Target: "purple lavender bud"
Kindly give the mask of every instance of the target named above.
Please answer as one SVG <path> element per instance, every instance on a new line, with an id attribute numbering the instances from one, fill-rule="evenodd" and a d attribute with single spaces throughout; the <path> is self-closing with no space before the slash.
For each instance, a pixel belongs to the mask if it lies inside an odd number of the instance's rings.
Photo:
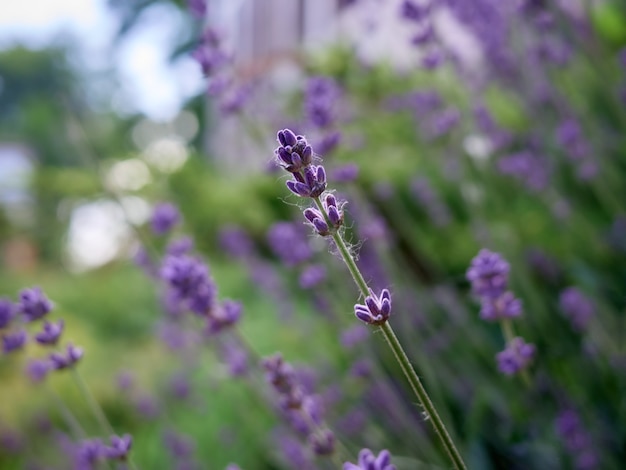
<path id="1" fill-rule="evenodd" d="M 422 46 L 432 42 L 435 38 L 435 34 L 434 30 L 430 24 L 424 27 L 416 34 L 411 38 L 411 44 L 418 46 Z"/>
<path id="2" fill-rule="evenodd" d="M 2 336 L 2 349 L 5 354 L 11 353 L 11 352 L 22 349 L 26 343 L 27 339 L 27 334 L 25 330 L 20 330 L 13 333 L 8 333 Z"/>
<path id="3" fill-rule="evenodd" d="M 190 55 L 199 63 L 203 73 L 207 78 L 213 75 L 229 61 L 229 55 L 223 50 L 219 34 L 214 30 L 209 28 L 205 30 L 202 36 L 201 42 L 197 49 Z"/>
<path id="4" fill-rule="evenodd" d="M 362 321 L 368 324 L 375 325 L 383 325 L 388 319 L 391 312 L 391 301 L 390 292 L 384 288 L 378 298 L 370 288 L 370 295 L 365 298 L 365 304 L 356 304 L 354 307 L 356 316 Z"/>
<path id="5" fill-rule="evenodd" d="M 507 287 L 508 281 L 509 265 L 498 253 L 492 252 L 486 249 L 482 249 L 472 261 L 468 270 L 466 276 L 472 285 L 473 292 L 478 296 L 496 299 L 504 293 Z"/>
<path id="6" fill-rule="evenodd" d="M 193 250 L 194 246 L 194 242 L 192 238 L 184 236 L 171 241 L 166 248 L 166 254 L 173 256 L 180 256 L 188 254 Z"/>
<path id="7" fill-rule="evenodd" d="M 335 437 L 332 431 L 328 429 L 323 429 L 310 435 L 308 439 L 309 444 L 311 448 L 316 455 L 325 456 L 333 454 L 335 447 Z"/>
<path id="8" fill-rule="evenodd" d="M 208 268 L 201 260 L 185 255 L 180 256 L 167 256 L 163 262 L 160 272 L 160 276 L 167 283 L 175 298 L 189 302 L 189 308 L 194 312 L 200 315 L 205 315 L 213 309 L 215 302 L 217 289 L 213 281 L 210 277 Z"/>
<path id="9" fill-rule="evenodd" d="M 411 0 L 405 0 L 401 7 L 401 16 L 406 19 L 410 21 L 419 22 L 427 17 L 428 13 L 429 13 L 428 8 L 420 5 Z"/>
<path id="10" fill-rule="evenodd" d="M 24 316 L 27 322 L 31 322 L 40 319 L 52 310 L 53 304 L 38 287 L 35 287 L 30 289 L 25 289 L 20 292 L 20 299 L 18 305 L 19 312 Z"/>
<path id="11" fill-rule="evenodd" d="M 90 439 L 88 440 L 83 440 L 79 445 L 75 452 L 75 458 L 76 470 L 89 470 L 96 469 L 98 463 L 103 456 L 104 458 L 104 446 L 99 439 Z"/>
<path id="12" fill-rule="evenodd" d="M 559 305 L 562 312 L 571 322 L 573 327 L 578 331 L 584 331 L 587 327 L 590 320 L 594 315 L 595 308 L 589 298 L 584 295 L 581 291 L 574 287 L 569 287 L 561 292 L 559 300 Z"/>
<path id="13" fill-rule="evenodd" d="M 163 235 L 169 232 L 180 220 L 180 213 L 176 206 L 167 202 L 156 204 L 151 219 L 151 225 L 153 232 L 157 235 Z"/>
<path id="14" fill-rule="evenodd" d="M 126 434 L 121 437 L 114 435 L 110 437 L 111 447 L 103 447 L 103 456 L 108 459 L 126 461 L 132 446 L 132 435 Z"/>
<path id="15" fill-rule="evenodd" d="M 536 349 L 533 344 L 525 343 L 521 337 L 516 337 L 511 340 L 505 349 L 496 356 L 499 370 L 506 375 L 513 375 L 527 367 L 530 363 L 535 355 Z"/>
<path id="16" fill-rule="evenodd" d="M 49 355 L 49 358 L 52 368 L 56 370 L 60 370 L 72 367 L 83 357 L 84 353 L 82 348 L 73 346 L 72 344 L 68 344 L 65 355 L 56 352 Z"/>
<path id="17" fill-rule="evenodd" d="M 225 300 L 218 309 L 217 307 L 212 314 L 208 316 L 206 332 L 211 336 L 220 332 L 224 329 L 233 325 L 240 319 L 242 311 L 242 305 L 238 302 L 230 300 Z"/>
<path id="18" fill-rule="evenodd" d="M 12 319 L 15 315 L 15 307 L 12 302 L 8 299 L 0 298 L 0 330 L 6 328 L 10 323 Z"/>
<path id="19" fill-rule="evenodd" d="M 43 327 L 43 331 L 35 335 L 35 340 L 39 343 L 43 345 L 56 345 L 64 327 L 64 322 L 61 318 L 57 323 L 45 322 Z"/>
<path id="20" fill-rule="evenodd" d="M 386 450 L 381 451 L 376 457 L 370 449 L 362 449 L 359 453 L 358 463 L 354 464 L 349 462 L 344 463 L 343 470 L 396 470 L 395 466 L 391 464 L 391 454 Z"/>
<path id="21" fill-rule="evenodd" d="M 26 373 L 32 382 L 37 383 L 41 382 L 44 380 L 51 368 L 51 364 L 46 360 L 42 360 L 34 359 L 35 360 L 30 360 L 26 368 Z"/>
<path id="22" fill-rule="evenodd" d="M 495 299 L 491 297 L 483 297 L 481 304 L 480 316 L 483 320 L 494 321 L 502 319 L 519 317 L 522 313 L 522 305 L 521 300 L 516 298 L 512 292 L 508 291 Z"/>
<path id="23" fill-rule="evenodd" d="M 311 289 L 317 286 L 321 283 L 326 279 L 327 273 L 326 268 L 322 265 L 316 264 L 307 267 L 304 271 L 300 274 L 299 281 L 300 286 L 304 289 Z"/>
<path id="24" fill-rule="evenodd" d="M 274 387 L 279 393 L 288 393 L 294 386 L 294 373 L 293 369 L 289 364 L 285 362 L 280 353 L 262 359 L 262 365 L 266 371 L 266 378 Z"/>
<path id="25" fill-rule="evenodd" d="M 321 236 L 325 236 L 329 234 L 329 229 L 328 225 L 323 219 L 317 218 L 313 220 L 313 225 L 315 229 Z"/>
<path id="26" fill-rule="evenodd" d="M 277 137 L 280 144 L 284 147 L 288 146 L 292 147 L 297 143 L 297 138 L 295 134 L 289 129 L 285 129 L 278 132 Z"/>
<path id="27" fill-rule="evenodd" d="M 531 191 L 539 191 L 546 188 L 549 182 L 549 170 L 546 164 L 546 159 L 529 151 L 524 151 L 501 157 L 498 162 L 498 169 L 502 174 L 511 176 L 525 184 Z"/>
<path id="28" fill-rule="evenodd" d="M 315 198 L 320 196 L 326 190 L 326 174 L 323 166 L 308 165 L 303 169 L 304 177 L 303 177 L 298 173 L 294 173 L 294 177 L 297 180 L 291 180 L 286 182 L 287 187 L 295 194 L 302 197 L 308 197 Z"/>
<path id="29" fill-rule="evenodd" d="M 220 246 L 230 255 L 236 258 L 243 258 L 252 256 L 254 249 L 254 243 L 245 231 L 239 227 L 231 225 L 220 228 L 219 236 Z"/>
<path id="30" fill-rule="evenodd" d="M 313 154 L 312 147 L 308 145 L 306 139 L 300 135 L 296 136 L 291 130 L 287 129 L 278 132 L 278 141 L 282 145 L 275 150 L 277 157 L 276 161 L 280 167 L 291 173 L 297 174 L 306 168 L 311 164 Z M 304 183 L 301 177 L 298 182 Z"/>
<path id="31" fill-rule="evenodd" d="M 209 278 L 207 281 L 199 286 L 190 296 L 188 300 L 189 302 L 189 309 L 195 313 L 202 316 L 211 315 L 216 306 L 217 289 L 214 283 Z"/>

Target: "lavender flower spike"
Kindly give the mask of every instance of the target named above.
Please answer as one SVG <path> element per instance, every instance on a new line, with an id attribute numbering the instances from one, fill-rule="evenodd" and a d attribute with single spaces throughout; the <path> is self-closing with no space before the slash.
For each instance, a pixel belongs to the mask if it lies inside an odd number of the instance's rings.
<path id="1" fill-rule="evenodd" d="M 504 374 L 511 376 L 524 369 L 530 364 L 535 354 L 536 349 L 533 344 L 525 343 L 521 337 L 516 337 L 510 341 L 505 350 L 497 354 L 498 369 Z"/>
<path id="2" fill-rule="evenodd" d="M 319 235 L 323 236 L 327 236 L 331 234 L 331 230 L 334 231 L 338 229 L 343 223 L 343 213 L 333 194 L 327 194 L 322 204 L 325 215 L 317 208 L 308 208 L 303 211 L 303 215 L 311 224 Z"/>
<path id="3" fill-rule="evenodd" d="M 157 205 L 154 209 L 151 219 L 151 224 L 153 232 L 157 235 L 163 235 L 169 232 L 180 220 L 180 213 L 176 206 L 170 203 L 165 202 Z"/>
<path id="4" fill-rule="evenodd" d="M 379 326 L 387 322 L 391 312 L 391 299 L 389 289 L 383 289 L 379 297 L 378 298 L 370 288 L 370 295 L 365 300 L 365 304 L 356 304 L 354 308 L 355 310 L 355 315 L 362 321 L 368 324 Z"/>
<path id="5" fill-rule="evenodd" d="M 132 436 L 128 434 L 123 435 L 125 436 L 119 437 L 114 435 L 110 437 L 111 447 L 105 447 L 103 450 L 104 455 L 109 459 L 125 461 L 127 458 L 132 446 Z"/>
<path id="6" fill-rule="evenodd" d="M 15 309 L 13 303 L 9 300 L 4 298 L 0 298 L 0 330 L 6 328 L 10 323 L 15 314 Z"/>
<path id="7" fill-rule="evenodd" d="M 293 173 L 295 180 L 291 180 L 286 182 L 287 187 L 295 194 L 302 197 L 306 197 L 315 198 L 320 196 L 326 189 L 326 174 L 323 166 L 310 165 L 305 167 L 303 171 L 304 177 L 300 172 Z"/>
<path id="8" fill-rule="evenodd" d="M 275 151 L 277 158 L 277 162 L 282 168 L 291 173 L 298 173 L 311 164 L 313 155 L 312 148 L 307 142 L 304 136 L 298 135 L 297 137 L 290 129 L 284 129 L 277 134 L 280 145 Z"/>
<path id="9" fill-rule="evenodd" d="M 83 349 L 69 344 L 66 350 L 66 354 L 64 355 L 60 353 L 54 353 L 50 354 L 49 358 L 53 369 L 60 370 L 72 367 L 74 365 L 81 359 L 84 354 Z"/>
<path id="10" fill-rule="evenodd" d="M 37 286 L 31 289 L 25 289 L 20 292 L 19 310 L 25 318 L 27 322 L 31 322 L 40 319 L 52 310 L 53 304 Z"/>
<path id="11" fill-rule="evenodd" d="M 39 343 L 43 345 L 54 345 L 57 343 L 60 336 L 64 328 L 64 324 L 63 320 L 59 320 L 57 323 L 45 322 L 44 324 L 43 331 L 35 335 L 35 340 Z"/>
<path id="12" fill-rule="evenodd" d="M 508 263 L 498 254 L 485 249 L 482 249 L 472 261 L 466 275 L 472 285 L 472 289 L 476 295 L 483 297 L 498 298 L 506 289 L 508 281 L 508 275 L 510 267 Z"/>
<path id="13" fill-rule="evenodd" d="M 2 336 L 2 349 L 5 354 L 21 349 L 26 344 L 27 338 L 27 334 L 25 330 L 20 330 L 20 331 Z"/>
<path id="14" fill-rule="evenodd" d="M 394 470 L 397 468 L 390 463 L 391 457 L 390 453 L 386 450 L 381 451 L 377 457 L 373 453 L 370 449 L 362 449 L 359 453 L 358 464 L 354 464 L 349 462 L 344 463 L 343 470 Z"/>

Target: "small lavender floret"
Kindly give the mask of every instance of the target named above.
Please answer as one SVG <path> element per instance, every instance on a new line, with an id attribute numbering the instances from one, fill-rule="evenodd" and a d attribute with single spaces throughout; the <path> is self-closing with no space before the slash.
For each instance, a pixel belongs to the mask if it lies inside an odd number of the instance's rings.
<path id="1" fill-rule="evenodd" d="M 343 225 L 343 212 L 337 202 L 335 196 L 331 194 L 327 194 L 325 198 L 322 202 L 323 210 L 326 212 L 325 217 L 318 208 L 308 208 L 303 211 L 303 214 L 319 235 L 323 236 L 327 236 L 331 234 L 331 231 L 335 231 Z M 329 226 L 328 221 L 331 225 Z"/>
<path id="2" fill-rule="evenodd" d="M 284 129 L 277 134 L 280 145 L 275 151 L 278 165 L 287 171 L 296 174 L 303 170 L 311 164 L 313 155 L 312 147 L 307 142 L 304 136 L 294 134 L 290 129 Z"/>
<path id="3" fill-rule="evenodd" d="M 396 470 L 395 466 L 391 464 L 391 454 L 386 450 L 382 450 L 376 457 L 370 449 L 362 449 L 359 453 L 358 463 L 354 464 L 349 462 L 344 463 L 343 470 Z"/>
<path id="4" fill-rule="evenodd" d="M 522 313 L 522 303 L 520 299 L 516 298 L 512 292 L 508 291 L 497 298 L 485 297 L 482 299 L 481 304 L 480 317 L 485 320 L 492 321 L 508 318 L 514 318 L 519 317 Z"/>
<path id="5" fill-rule="evenodd" d="M 409 21 L 413 21 L 418 22 L 424 19 L 428 14 L 428 9 L 418 4 L 411 0 L 405 0 L 401 6 L 401 16 Z"/>
<path id="6" fill-rule="evenodd" d="M 306 197 L 315 198 L 320 196 L 326 189 L 326 175 L 324 167 L 320 165 L 308 165 L 303 170 L 304 176 L 297 172 L 292 174 L 296 180 L 291 180 L 286 182 L 287 187 L 295 194 L 301 197 Z"/>
<path id="7" fill-rule="evenodd" d="M 22 349 L 26 343 L 27 339 L 27 334 L 25 330 L 19 330 L 19 331 L 12 333 L 5 334 L 2 338 L 2 351 L 6 354 Z"/>
<path id="8" fill-rule="evenodd" d="M 53 304 L 45 295 L 39 287 L 33 287 L 35 288 L 25 289 L 20 292 L 20 298 L 18 306 L 20 312 L 25 318 L 26 322 L 31 322 L 40 319 L 52 310 Z"/>
<path id="9" fill-rule="evenodd" d="M 500 254 L 492 252 L 486 249 L 482 249 L 472 261 L 466 275 L 472 285 L 472 289 L 475 294 L 482 297 L 488 297 L 496 299 L 505 292 L 508 282 L 509 264 L 504 260 Z"/>
<path id="10" fill-rule="evenodd" d="M 126 461 L 132 446 L 132 435 L 126 434 L 121 437 L 114 435 L 110 437 L 111 446 L 103 447 L 102 451 L 104 458 L 115 460 Z"/>
<path id="11" fill-rule="evenodd" d="M 50 353 L 49 358 L 52 368 L 56 370 L 62 370 L 73 366 L 82 358 L 84 354 L 84 350 L 71 344 L 68 344 L 65 354 L 59 353 Z"/>
<path id="12" fill-rule="evenodd" d="M 530 363 L 535 355 L 536 349 L 534 345 L 527 343 L 520 337 L 516 337 L 511 340 L 505 349 L 496 356 L 499 370 L 506 375 L 513 375 L 527 367 Z"/>
<path id="13" fill-rule="evenodd" d="M 333 432 L 328 429 L 323 429 L 315 433 L 310 435 L 308 439 L 309 444 L 314 453 L 321 456 L 331 455 L 335 449 L 335 437 Z"/>
<path id="14" fill-rule="evenodd" d="M 210 277 L 208 267 L 200 260 L 187 255 L 180 256 L 167 256 L 164 261 L 160 272 L 161 278 L 166 281 L 175 299 L 188 302 L 189 309 L 200 315 L 206 315 L 212 311 L 214 307 L 217 293 L 217 289 L 213 281 Z"/>
<path id="15" fill-rule="evenodd" d="M 163 235 L 169 232 L 180 220 L 180 213 L 176 206 L 167 202 L 157 204 L 153 211 L 151 219 L 151 225 L 153 232 L 157 235 Z"/>
<path id="16" fill-rule="evenodd" d="M 206 332 L 211 335 L 217 334 L 224 329 L 233 325 L 240 319 L 242 311 L 242 305 L 238 302 L 230 300 L 226 300 L 208 316 Z"/>
<path id="17" fill-rule="evenodd" d="M 90 439 L 80 442 L 75 454 L 75 470 L 91 470 L 96 468 L 96 466 L 103 456 L 104 448 L 102 442 L 98 439 Z"/>
<path id="18" fill-rule="evenodd" d="M 0 330 L 4 329 L 4 328 L 8 327 L 12 319 L 15 315 L 15 307 L 13 303 L 8 299 L 0 298 Z"/>
<path id="19" fill-rule="evenodd" d="M 35 335 L 35 340 L 39 343 L 43 345 L 56 345 L 64 328 L 64 322 L 62 319 L 55 323 L 45 321 L 43 328 L 43 331 Z"/>
<path id="20" fill-rule="evenodd" d="M 370 295 L 365 298 L 365 304 L 356 304 L 354 307 L 356 316 L 362 321 L 368 324 L 375 325 L 383 325 L 388 319 L 391 312 L 391 299 L 389 289 L 383 289 L 380 295 L 378 298 L 370 288 Z"/>
<path id="21" fill-rule="evenodd" d="M 590 320 L 594 314 L 594 307 L 589 298 L 584 295 L 581 291 L 574 287 L 569 287 L 561 292 L 559 300 L 559 305 L 561 310 L 564 314 L 571 322 L 574 328 L 578 331 L 584 331 L 587 327 Z"/>

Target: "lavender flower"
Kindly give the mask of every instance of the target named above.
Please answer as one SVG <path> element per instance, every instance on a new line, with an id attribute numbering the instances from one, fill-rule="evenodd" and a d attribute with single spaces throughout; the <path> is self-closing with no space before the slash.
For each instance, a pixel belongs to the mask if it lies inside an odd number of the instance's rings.
<path id="1" fill-rule="evenodd" d="M 313 154 L 312 147 L 307 142 L 303 135 L 296 136 L 290 129 L 285 129 L 277 133 L 280 146 L 275 150 L 276 160 L 279 166 L 291 173 L 298 173 L 311 164 Z"/>
<path id="2" fill-rule="evenodd" d="M 190 12 L 199 19 L 203 19 L 205 16 L 207 11 L 207 7 L 206 0 L 187 0 L 187 5 Z"/>
<path id="3" fill-rule="evenodd" d="M 15 315 L 15 308 L 12 302 L 8 299 L 0 298 L 0 330 L 8 327 L 12 319 Z"/>
<path id="4" fill-rule="evenodd" d="M 336 198 L 331 194 L 327 194 L 322 204 L 325 215 L 318 208 L 308 208 L 303 211 L 304 216 L 314 228 L 319 235 L 324 236 L 330 235 L 331 231 L 335 231 L 343 225 L 343 212 L 337 202 Z"/>
<path id="5" fill-rule="evenodd" d="M 427 7 L 422 6 L 418 4 L 412 0 L 404 0 L 401 6 L 401 16 L 406 19 L 410 21 L 419 22 L 426 18 L 429 11 Z"/>
<path id="6" fill-rule="evenodd" d="M 549 174 L 545 159 L 529 151 L 524 151 L 501 157 L 498 163 L 498 169 L 502 174 L 511 176 L 525 184 L 531 191 L 539 191 L 543 189 L 548 185 L 549 179 Z"/>
<path id="7" fill-rule="evenodd" d="M 324 167 L 320 165 L 308 165 L 303 170 L 304 175 L 298 172 L 293 173 L 294 179 L 286 182 L 287 187 L 295 194 L 301 197 L 306 197 L 315 198 L 320 196 L 326 189 L 326 175 Z"/>
<path id="8" fill-rule="evenodd" d="M 27 334 L 25 330 L 20 330 L 13 333 L 8 333 L 2 336 L 2 351 L 6 354 L 22 349 L 26 343 L 27 339 Z"/>
<path id="9" fill-rule="evenodd" d="M 99 439 L 89 439 L 81 442 L 78 447 L 75 454 L 75 470 L 95 470 L 99 461 L 100 461 L 103 456 L 104 447 L 102 443 Z"/>
<path id="10" fill-rule="evenodd" d="M 359 166 L 354 163 L 348 163 L 341 166 L 335 167 L 332 171 L 332 179 L 337 182 L 342 183 L 347 183 L 355 181 L 358 177 L 359 173 Z"/>
<path id="11" fill-rule="evenodd" d="M 64 327 L 64 323 L 62 319 L 57 322 L 58 323 L 45 322 L 43 327 L 43 331 L 35 335 L 35 340 L 39 343 L 43 345 L 56 345 Z"/>
<path id="12" fill-rule="evenodd" d="M 470 267 L 467 272 L 466 276 L 472 285 L 473 292 L 478 296 L 496 299 L 505 292 L 508 282 L 508 276 L 510 268 L 509 264 L 498 253 L 492 252 L 486 249 L 482 249 L 472 261 Z"/>
<path id="13" fill-rule="evenodd" d="M 230 255 L 236 258 L 245 258 L 252 255 L 254 251 L 254 243 L 243 229 L 239 227 L 230 225 L 221 228 L 219 234 L 220 247 Z"/>
<path id="14" fill-rule="evenodd" d="M 132 435 L 126 434 L 120 437 L 114 435 L 110 437 L 111 447 L 103 447 L 102 452 L 104 456 L 108 459 L 115 460 L 126 461 L 132 446 Z"/>
<path id="15" fill-rule="evenodd" d="M 180 256 L 188 254 L 193 250 L 194 246 L 194 242 L 192 238 L 184 236 L 171 241 L 166 248 L 166 254 L 173 256 Z"/>
<path id="16" fill-rule="evenodd" d="M 20 298 L 18 306 L 19 311 L 25 318 L 26 322 L 31 322 L 40 319 L 52 310 L 53 304 L 38 287 L 35 287 L 30 289 L 25 289 L 20 292 Z"/>
<path id="17" fill-rule="evenodd" d="M 313 125 L 320 128 L 324 128 L 330 126 L 334 122 L 333 106 L 336 102 L 340 93 L 337 85 L 332 78 L 319 76 L 309 78 L 306 88 L 305 95 L 305 108 L 307 116 Z"/>
<path id="18" fill-rule="evenodd" d="M 481 304 L 480 317 L 485 320 L 492 321 L 508 318 L 514 318 L 519 317 L 522 313 L 522 305 L 521 300 L 516 298 L 512 292 L 508 291 L 496 298 L 488 297 L 483 297 Z"/>
<path id="19" fill-rule="evenodd" d="M 44 380 L 51 368 L 51 362 L 44 360 L 39 360 L 35 359 L 28 362 L 26 369 L 26 373 L 32 382 L 37 383 L 41 382 Z"/>
<path id="20" fill-rule="evenodd" d="M 154 208 L 151 219 L 151 225 L 153 232 L 157 235 L 163 235 L 169 232 L 173 227 L 179 223 L 180 219 L 180 213 L 176 206 L 170 203 L 165 202 L 159 204 Z"/>
<path id="21" fill-rule="evenodd" d="M 499 370 L 506 375 L 513 375 L 526 368 L 532 360 L 535 354 L 536 349 L 534 345 L 527 343 L 520 337 L 516 337 L 511 340 L 505 349 L 496 356 Z"/>
<path id="22" fill-rule="evenodd" d="M 357 323 L 348 329 L 343 331 L 340 336 L 340 341 L 342 346 L 347 349 L 352 349 L 358 344 L 366 340 L 369 336 L 369 332 L 367 328 L 363 325 Z"/>
<path id="23" fill-rule="evenodd" d="M 301 228 L 292 223 L 286 222 L 280 222 L 273 225 L 268 232 L 267 237 L 270 247 L 276 256 L 287 266 L 294 266 L 310 259 L 313 253 Z"/>
<path id="24" fill-rule="evenodd" d="M 590 470 L 599 468 L 598 456 L 595 451 L 595 446 L 578 413 L 572 409 L 565 409 L 557 417 L 555 423 L 556 432 L 564 443 L 567 451 L 573 456 L 576 470 Z"/>
<path id="25" fill-rule="evenodd" d="M 307 267 L 304 271 L 300 274 L 299 281 L 300 286 L 304 289 L 311 289 L 317 286 L 325 280 L 327 275 L 326 268 L 322 265 L 316 264 Z"/>
<path id="26" fill-rule="evenodd" d="M 335 437 L 333 432 L 328 429 L 323 429 L 316 433 L 309 435 L 308 442 L 311 448 L 316 455 L 325 456 L 332 455 L 335 449 Z"/>
<path id="27" fill-rule="evenodd" d="M 559 300 L 560 309 L 571 322 L 574 328 L 578 331 L 584 331 L 587 327 L 590 320 L 593 316 L 595 310 L 593 305 L 589 298 L 584 295 L 581 291 L 574 287 L 569 287 L 561 292 Z"/>
<path id="28" fill-rule="evenodd" d="M 214 335 L 220 332 L 224 329 L 233 325 L 240 319 L 242 311 L 242 305 L 238 302 L 230 300 L 225 300 L 220 306 L 212 311 L 207 320 L 208 321 L 206 331 L 210 335 Z"/>
<path id="29" fill-rule="evenodd" d="M 396 470 L 395 466 L 391 464 L 391 456 L 388 450 L 381 451 L 376 457 L 370 449 L 362 449 L 359 453 L 358 463 L 354 464 L 349 462 L 344 463 L 343 470 Z"/>
<path id="30" fill-rule="evenodd" d="M 163 262 L 160 272 L 160 276 L 167 284 L 174 298 L 182 302 L 187 302 L 190 310 L 200 315 L 207 315 L 214 309 L 215 305 L 217 289 L 213 281 L 210 277 L 208 267 L 200 260 L 187 255 L 181 256 L 167 256 Z"/>
<path id="31" fill-rule="evenodd" d="M 65 356 L 61 353 L 52 353 L 48 356 L 51 363 L 52 368 L 56 370 L 60 370 L 72 367 L 83 357 L 84 353 L 83 349 L 79 347 L 73 346 L 72 344 L 68 344 Z"/>
<path id="32" fill-rule="evenodd" d="M 370 288 L 370 295 L 365 298 L 365 304 L 356 304 L 354 307 L 356 316 L 365 323 L 378 326 L 384 324 L 389 318 L 391 311 L 391 301 L 390 292 L 386 289 L 382 289 L 380 296 L 376 296 Z"/>
<path id="33" fill-rule="evenodd" d="M 192 53 L 192 57 L 198 62 L 202 70 L 202 73 L 207 77 L 212 76 L 229 61 L 230 57 L 223 49 L 221 39 L 218 33 L 212 29 L 208 29 L 203 32 L 200 44 L 196 50 Z"/>

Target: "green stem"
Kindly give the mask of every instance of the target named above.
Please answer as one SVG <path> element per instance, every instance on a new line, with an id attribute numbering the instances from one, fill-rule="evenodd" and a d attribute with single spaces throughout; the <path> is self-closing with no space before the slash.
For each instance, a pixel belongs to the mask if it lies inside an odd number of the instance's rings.
<path id="1" fill-rule="evenodd" d="M 429 419 L 432 423 L 450 459 L 457 470 L 462 470 L 467 468 L 453 442 L 443 422 L 439 416 L 434 406 L 389 323 L 383 323 L 380 328 L 396 359 L 403 371 L 413 391 L 426 411 Z M 354 259 L 340 234 L 334 230 L 331 235 L 342 257 L 361 293 L 365 297 L 370 295 L 369 288 Z M 313 199 L 324 216 L 328 225 L 332 227 L 319 197 Z"/>
<path id="2" fill-rule="evenodd" d="M 105 435 L 111 435 L 116 434 L 108 421 L 101 408 L 91 393 L 80 375 L 73 366 L 71 370 L 73 378 L 91 411 Z"/>
<path id="3" fill-rule="evenodd" d="M 87 437 L 87 434 L 81 426 L 79 422 L 68 407 L 65 404 L 61 398 L 52 388 L 52 387 L 46 384 L 45 387 L 49 395 L 56 404 L 60 411 L 63 417 L 75 438 L 80 438 L 82 439 Z"/>

